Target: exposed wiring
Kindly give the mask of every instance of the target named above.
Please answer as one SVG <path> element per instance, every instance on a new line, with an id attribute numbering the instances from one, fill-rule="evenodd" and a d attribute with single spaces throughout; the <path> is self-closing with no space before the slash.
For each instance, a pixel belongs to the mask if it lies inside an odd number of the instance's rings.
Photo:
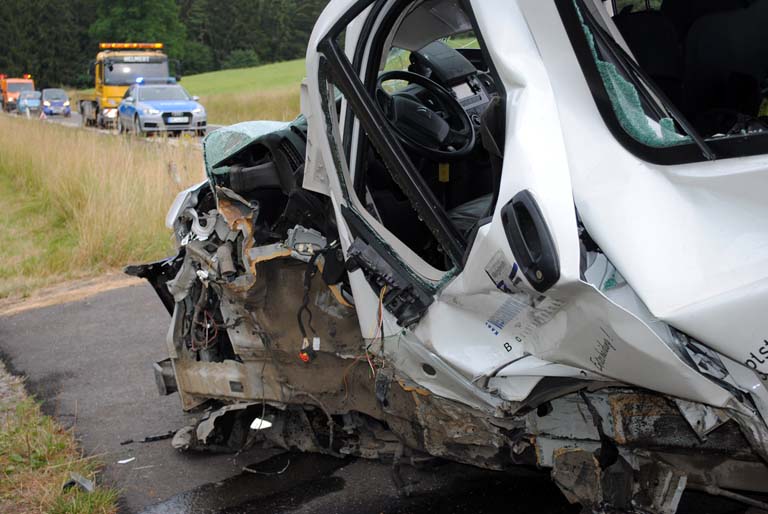
<path id="1" fill-rule="evenodd" d="M 316 336 L 316 331 L 312 324 L 313 315 L 309 306 L 312 281 L 318 271 L 317 260 L 320 256 L 330 251 L 335 250 L 338 246 L 338 242 L 335 241 L 314 253 L 308 261 L 304 276 L 303 293 L 302 303 L 297 313 L 297 318 L 298 326 L 302 336 L 302 344 L 299 353 L 300 358 L 305 362 L 310 362 L 314 354 L 309 339 L 308 327 L 312 334 L 312 336 Z M 306 327 L 304 322 L 306 312 Z"/>
<path id="2" fill-rule="evenodd" d="M 347 403 L 349 396 L 349 389 L 348 376 L 350 372 L 360 360 L 364 357 L 368 363 L 372 373 L 372 379 L 376 378 L 376 367 L 371 357 L 370 348 L 375 343 L 376 339 L 380 337 L 382 342 L 381 350 L 383 350 L 383 301 L 387 288 L 385 285 L 379 293 L 379 299 L 377 313 L 377 319 L 376 328 L 370 342 L 366 347 L 363 354 L 356 356 L 352 363 L 345 369 L 342 379 L 345 393 L 343 403 Z"/>
<path id="3" fill-rule="evenodd" d="M 209 311 L 206 306 L 209 300 L 208 283 L 202 283 L 199 297 L 195 305 L 192 318 L 192 324 L 190 332 L 190 349 L 195 352 L 208 349 L 218 339 L 218 326 L 213 315 Z"/>
<path id="4" fill-rule="evenodd" d="M 344 404 L 348 401 L 349 395 L 349 387 L 347 379 L 349 373 L 352 369 L 361 359 L 363 355 L 358 355 L 353 361 L 345 370 L 343 377 L 343 382 L 345 393 L 344 398 L 342 402 Z"/>
<path id="5" fill-rule="evenodd" d="M 307 325 L 314 335 L 316 332 L 312 324 L 312 312 L 309 307 L 310 296 L 312 280 L 317 272 L 316 262 L 318 257 L 325 251 L 321 250 L 311 256 L 307 264 L 304 276 L 303 295 L 302 303 L 297 313 L 297 320 L 300 332 L 305 340 L 308 339 L 308 334 L 304 324 L 304 313 L 307 312 Z"/>

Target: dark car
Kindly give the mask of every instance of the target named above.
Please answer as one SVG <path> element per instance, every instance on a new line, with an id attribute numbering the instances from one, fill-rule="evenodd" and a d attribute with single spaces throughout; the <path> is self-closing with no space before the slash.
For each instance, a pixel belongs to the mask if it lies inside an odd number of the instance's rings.
<path id="1" fill-rule="evenodd" d="M 70 101 L 67 94 L 63 89 L 53 88 L 42 89 L 42 97 L 43 111 L 46 116 L 57 115 L 63 115 L 67 117 L 71 115 Z"/>

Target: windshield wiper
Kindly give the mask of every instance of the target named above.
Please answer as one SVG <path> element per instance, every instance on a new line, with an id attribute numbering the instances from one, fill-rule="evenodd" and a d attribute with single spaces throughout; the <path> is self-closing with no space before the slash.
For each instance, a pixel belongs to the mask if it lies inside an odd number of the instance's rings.
<path id="1" fill-rule="evenodd" d="M 627 75 L 634 77 L 636 83 L 640 81 L 639 89 L 645 98 L 651 105 L 659 103 L 701 150 L 704 157 L 708 160 L 716 160 L 717 156 L 705 140 L 668 98 L 664 93 L 635 61 L 596 20 L 589 9 L 584 6 L 580 10 L 585 17 L 593 33 L 605 47 L 610 50 Z M 648 89 L 655 99 L 649 98 Z"/>

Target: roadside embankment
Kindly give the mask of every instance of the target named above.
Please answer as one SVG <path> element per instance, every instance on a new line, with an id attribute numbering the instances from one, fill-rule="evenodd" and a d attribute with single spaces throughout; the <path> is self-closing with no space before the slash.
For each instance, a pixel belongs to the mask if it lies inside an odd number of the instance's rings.
<path id="1" fill-rule="evenodd" d="M 83 456 L 78 448 L 72 432 L 65 430 L 50 417 L 42 414 L 38 403 L 28 396 L 24 389 L 22 380 L 9 374 L 0 361 L 0 512 L 22 514 L 44 512 L 58 514 L 110 514 L 116 512 L 117 492 L 95 485 L 92 492 L 75 483 L 70 487 L 64 487 L 72 478 L 72 473 L 94 483 L 99 466 L 96 459 Z M 86 487 L 93 484 L 83 482 Z"/>
<path id="2" fill-rule="evenodd" d="M 4 237 L 0 249 L 0 298 L 24 296 L 31 290 L 65 280 L 87 277 L 118 269 L 127 263 L 161 258 L 173 250 L 170 234 L 164 225 L 165 214 L 177 192 L 204 178 L 200 148 L 190 144 L 166 144 L 163 140 L 149 141 L 79 130 L 8 116 L 0 116 L 0 208 L 4 214 L 0 219 L 0 233 Z"/>

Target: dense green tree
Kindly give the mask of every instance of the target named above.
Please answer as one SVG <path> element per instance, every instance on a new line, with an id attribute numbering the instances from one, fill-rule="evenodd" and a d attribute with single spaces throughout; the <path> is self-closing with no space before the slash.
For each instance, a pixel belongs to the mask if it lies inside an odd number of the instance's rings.
<path id="1" fill-rule="evenodd" d="M 180 19 L 179 12 L 179 7 L 175 0 L 101 0 L 97 9 L 97 20 L 89 27 L 89 33 L 94 40 L 105 41 L 159 41 L 164 43 L 169 54 L 182 58 L 186 40 L 186 29 Z"/>
<path id="2" fill-rule="evenodd" d="M 0 73 L 18 76 L 24 73 L 31 73 L 39 87 L 80 84 L 87 69 L 88 59 L 84 53 L 91 42 L 81 27 L 88 26 L 95 18 L 93 0 L 70 0 L 66 2 L 51 0 L 3 0 L 3 16 L 0 16 Z"/>
<path id="3" fill-rule="evenodd" d="M 317 17 L 329 0 L 2 0 L 2 14 L 0 18 L 0 73 L 18 76 L 23 73 L 32 73 L 39 87 L 63 85 L 81 87 L 93 85 L 87 69 L 98 50 L 98 41 L 163 41 L 171 57 L 183 60 L 186 74 L 215 70 L 224 67 L 238 67 L 302 57 L 305 53 L 307 40 Z"/>
<path id="4" fill-rule="evenodd" d="M 221 68 L 224 69 L 243 68 L 256 66 L 261 63 L 258 53 L 254 50 L 237 49 L 230 53 L 228 57 L 221 63 Z"/>

